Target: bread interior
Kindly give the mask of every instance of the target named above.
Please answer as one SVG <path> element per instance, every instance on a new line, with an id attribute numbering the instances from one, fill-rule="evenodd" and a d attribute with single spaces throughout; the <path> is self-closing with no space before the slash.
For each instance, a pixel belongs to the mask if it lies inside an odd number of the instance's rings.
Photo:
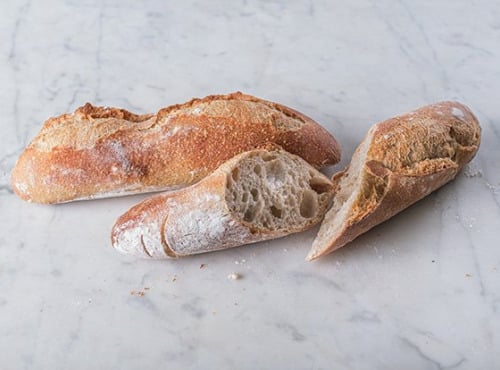
<path id="1" fill-rule="evenodd" d="M 261 151 L 243 159 L 233 168 L 228 180 L 226 195 L 226 201 L 230 210 L 235 217 L 255 230 L 282 231 L 298 231 L 319 221 L 325 212 L 332 195 L 333 186 L 329 179 L 299 158 L 281 151 Z"/>
<path id="2" fill-rule="evenodd" d="M 357 149 L 353 156 L 348 168 L 340 178 L 336 188 L 336 192 L 334 197 L 332 206 L 326 214 L 319 231 L 313 243 L 312 248 L 307 257 L 308 261 L 324 254 L 334 241 L 340 236 L 347 224 L 349 219 L 353 214 L 352 209 L 362 190 L 362 186 L 363 176 L 361 176 L 363 167 L 367 154 L 373 131 L 370 131 L 365 139 Z"/>

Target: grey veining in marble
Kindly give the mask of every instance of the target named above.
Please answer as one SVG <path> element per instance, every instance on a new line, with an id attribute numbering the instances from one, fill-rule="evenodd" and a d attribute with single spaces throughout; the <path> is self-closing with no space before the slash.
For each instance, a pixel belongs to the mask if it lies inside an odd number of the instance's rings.
<path id="1" fill-rule="evenodd" d="M 0 2 L 0 348 L 2 369 L 254 369 L 492 369 L 500 367 L 500 5 L 499 1 L 220 1 L 169 1 L 26 0 Z M 329 172 L 342 168 L 371 124 L 428 103 L 453 98 L 470 106 L 483 124 L 483 143 L 476 158 L 455 181 L 338 251 L 314 263 L 303 262 L 316 230 L 265 243 L 174 261 L 144 261 L 122 256 L 110 248 L 109 231 L 116 217 L 145 196 L 46 206 L 24 203 L 13 195 L 8 184 L 9 173 L 19 153 L 34 136 L 46 118 L 72 110 L 88 101 L 98 104 L 123 107 L 138 112 L 153 112 L 164 106 L 213 93 L 224 93 L 239 90 L 294 107 L 317 120 L 337 136 L 343 148 L 343 163 Z M 227 279 L 230 273 L 239 273 L 242 279 Z"/>

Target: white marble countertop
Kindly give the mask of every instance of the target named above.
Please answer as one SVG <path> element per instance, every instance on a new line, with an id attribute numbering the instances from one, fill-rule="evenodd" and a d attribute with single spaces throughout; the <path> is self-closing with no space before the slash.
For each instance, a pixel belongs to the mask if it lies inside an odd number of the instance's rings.
<path id="1" fill-rule="evenodd" d="M 196 2 L 71 0 L 39 2 L 29 0 L 0 2 L 0 117 L 0 348 L 2 369 L 256 369 L 492 369 L 500 365 L 500 3 L 495 1 L 385 2 L 363 0 L 350 2 L 306 1 L 224 1 Z M 454 99 L 469 105 L 483 124 L 483 143 L 476 158 L 455 181 L 344 248 L 314 263 L 304 262 L 316 230 L 278 240 L 175 261 L 143 261 L 120 255 L 110 247 L 109 232 L 116 217 L 145 196 L 48 206 L 25 203 L 13 195 L 8 185 L 9 173 L 20 151 L 35 136 L 45 118 L 72 110 L 86 102 L 123 107 L 138 112 L 153 112 L 161 107 L 214 93 L 225 93 L 239 90 L 288 105 L 311 116 L 335 134 L 343 148 L 342 168 L 371 124 L 431 102 Z M 226 277 L 234 271 L 243 277 L 234 281 Z"/>

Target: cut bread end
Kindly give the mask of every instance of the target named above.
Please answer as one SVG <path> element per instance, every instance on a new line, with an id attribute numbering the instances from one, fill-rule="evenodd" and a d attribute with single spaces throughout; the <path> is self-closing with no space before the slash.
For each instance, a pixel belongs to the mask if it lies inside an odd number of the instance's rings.
<path id="1" fill-rule="evenodd" d="M 318 233 L 306 258 L 307 261 L 312 261 L 337 249 L 345 245 L 350 241 L 344 234 L 346 230 L 350 225 L 350 221 L 356 216 L 353 207 L 362 194 L 362 190 L 364 166 L 374 130 L 371 129 L 362 143 L 357 149 L 348 168 L 344 172 L 337 174 L 338 180 L 336 191 L 332 206 L 328 211 L 325 216 Z"/>
<path id="2" fill-rule="evenodd" d="M 325 213 L 333 194 L 333 185 L 330 180 L 299 157 L 280 150 L 271 151 L 259 150 L 247 156 L 235 165 L 227 179 L 226 194 L 227 205 L 233 216 L 252 230 L 261 233 L 291 233 L 304 230 L 320 221 Z"/>

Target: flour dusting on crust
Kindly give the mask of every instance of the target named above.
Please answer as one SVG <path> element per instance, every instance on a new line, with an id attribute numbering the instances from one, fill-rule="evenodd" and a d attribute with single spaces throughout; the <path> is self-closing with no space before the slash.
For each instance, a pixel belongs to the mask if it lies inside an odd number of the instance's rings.
<path id="1" fill-rule="evenodd" d="M 223 207 L 221 201 L 221 197 L 216 194 L 207 193 L 198 197 L 196 204 L 181 204 L 172 199 L 169 200 L 169 207 L 171 211 L 165 229 L 165 238 L 168 245 L 177 255 L 181 256 L 228 248 L 245 243 L 252 238 L 252 234 L 248 228 L 240 224 L 233 219 L 227 207 Z"/>
<path id="2" fill-rule="evenodd" d="M 461 120 L 462 120 L 466 117 L 465 116 L 464 112 L 460 109 L 456 107 L 452 107 L 452 115 Z"/>

